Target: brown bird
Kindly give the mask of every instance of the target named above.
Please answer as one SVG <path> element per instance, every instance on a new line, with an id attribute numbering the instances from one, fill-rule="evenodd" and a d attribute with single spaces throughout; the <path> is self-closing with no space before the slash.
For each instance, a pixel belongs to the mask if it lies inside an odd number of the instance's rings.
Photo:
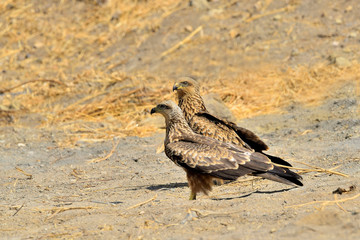
<path id="1" fill-rule="evenodd" d="M 259 137 L 249 130 L 238 126 L 234 123 L 219 118 L 209 113 L 204 104 L 204 102 L 200 94 L 198 83 L 193 79 L 189 77 L 184 77 L 182 81 L 174 84 L 173 91 L 177 91 L 179 102 L 179 106 L 183 112 L 186 120 L 194 132 L 219 140 L 219 141 L 231 143 L 245 148 L 252 149 L 265 155 L 274 163 L 288 166 L 292 166 L 291 164 L 281 158 L 263 153 L 263 151 L 268 150 L 268 147 Z"/>
<path id="2" fill-rule="evenodd" d="M 234 180 L 243 175 L 250 174 L 262 177 L 285 184 L 302 186 L 303 184 L 298 180 L 302 177 L 286 168 L 274 166 L 270 160 L 264 155 L 253 150 L 229 143 L 221 142 L 215 139 L 194 133 L 186 121 L 180 108 L 173 101 L 164 101 L 151 110 L 151 114 L 158 113 L 164 115 L 166 126 L 166 134 L 164 143 L 165 149 L 165 154 L 175 163 L 183 168 L 187 175 L 188 184 L 191 190 L 190 200 L 195 200 L 197 193 L 202 192 L 206 194 L 212 189 L 213 179 L 219 178 L 226 180 Z"/>

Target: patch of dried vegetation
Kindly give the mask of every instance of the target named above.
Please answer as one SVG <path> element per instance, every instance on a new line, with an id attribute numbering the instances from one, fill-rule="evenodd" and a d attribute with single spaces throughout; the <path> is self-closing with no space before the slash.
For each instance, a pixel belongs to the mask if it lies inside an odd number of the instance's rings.
<path id="1" fill-rule="evenodd" d="M 135 39 L 137 47 L 146 40 L 152 30 L 161 24 L 164 18 L 179 8 L 180 0 L 151 2 L 123 1 L 110 1 L 102 6 L 90 1 L 69 1 L 63 0 L 56 3 L 51 2 L 7 0 L 0 3 L 0 47 L 0 61 L 2 68 L 0 94 L 0 123 L 18 125 L 19 116 L 30 113 L 36 113 L 42 116 L 41 128 L 54 128 L 62 130 L 68 135 L 68 143 L 72 144 L 81 139 L 93 140 L 132 135 L 146 136 L 156 131 L 156 127 L 142 124 L 143 120 L 149 117 L 149 109 L 163 99 L 175 98 L 170 89 L 175 79 L 167 79 L 147 73 L 136 73 L 112 72 L 113 68 L 122 63 L 122 52 L 116 52 L 105 58 L 101 55 L 126 35 L 134 31 L 143 32 L 142 37 Z M 294 102 L 309 104 L 319 103 L 341 84 L 348 81 L 354 81 L 359 85 L 360 67 L 358 63 L 354 62 L 349 67 L 339 68 L 333 65 L 318 65 L 311 68 L 303 67 L 274 70 L 274 66 L 263 66 L 256 70 L 244 72 L 233 78 L 224 77 L 205 81 L 203 93 L 212 92 L 218 93 L 237 118 L 250 117 L 256 115 L 277 112 L 283 107 Z"/>

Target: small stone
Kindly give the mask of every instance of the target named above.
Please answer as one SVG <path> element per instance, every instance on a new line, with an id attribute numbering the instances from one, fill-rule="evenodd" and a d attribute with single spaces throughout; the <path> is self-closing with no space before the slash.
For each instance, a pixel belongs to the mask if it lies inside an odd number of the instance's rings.
<path id="1" fill-rule="evenodd" d="M 278 14 L 274 16 L 273 19 L 273 20 L 277 21 L 282 19 L 282 16 Z"/>
<path id="2" fill-rule="evenodd" d="M 294 49 L 292 50 L 290 55 L 292 56 L 290 57 L 298 56 L 299 54 L 299 50 L 298 49 Z"/>
<path id="3" fill-rule="evenodd" d="M 189 6 L 192 7 L 194 7 L 198 9 L 205 10 L 203 9 L 208 9 L 210 8 L 208 3 L 207 0 L 190 0 L 189 2 Z"/>
<path id="4" fill-rule="evenodd" d="M 260 11 L 263 7 L 263 5 L 262 1 L 259 1 L 254 4 L 254 8 L 256 11 Z"/>
<path id="5" fill-rule="evenodd" d="M 36 48 L 40 48 L 44 46 L 44 43 L 40 41 L 36 41 L 33 46 Z"/>
<path id="6" fill-rule="evenodd" d="M 7 4 L 6 7 L 7 10 L 11 10 L 15 8 L 15 6 L 11 4 Z"/>
<path id="7" fill-rule="evenodd" d="M 353 31 L 354 32 L 350 32 L 349 37 L 352 38 L 356 38 L 357 37 L 357 33 Z"/>
<path id="8" fill-rule="evenodd" d="M 336 24 L 340 24 L 339 25 L 343 23 L 342 19 L 340 18 L 338 18 L 335 20 Z"/>
<path id="9" fill-rule="evenodd" d="M 191 32 L 193 31 L 193 27 L 189 25 L 187 25 L 187 27 L 186 25 L 184 29 L 186 30 L 184 31 Z"/>
<path id="10" fill-rule="evenodd" d="M 218 15 L 224 12 L 225 11 L 221 8 L 216 8 L 218 9 L 210 9 L 208 14 L 209 16 L 213 16 Z"/>
<path id="11" fill-rule="evenodd" d="M 333 40 L 332 45 L 336 47 L 339 46 L 340 43 L 338 41 L 334 41 Z"/>
<path id="12" fill-rule="evenodd" d="M 241 36 L 240 31 L 237 29 L 233 29 L 229 31 L 229 34 L 231 38 L 236 38 Z"/>
<path id="13" fill-rule="evenodd" d="M 111 1 L 109 0 L 97 0 L 95 1 L 97 5 L 105 5 L 109 3 Z"/>
<path id="14" fill-rule="evenodd" d="M 232 231 L 236 230 L 236 227 L 234 226 L 228 226 L 227 229 L 228 231 Z"/>
<path id="15" fill-rule="evenodd" d="M 232 122 L 236 121 L 236 119 L 229 109 L 221 100 L 216 94 L 208 94 L 203 97 L 205 104 L 205 105 L 210 113 L 216 116 L 227 120 L 228 121 L 232 121 Z"/>
<path id="16" fill-rule="evenodd" d="M 347 67 L 351 66 L 351 62 L 347 59 L 343 57 L 336 57 L 335 61 L 335 65 L 338 67 Z"/>
<path id="17" fill-rule="evenodd" d="M 346 46 L 343 50 L 344 53 L 350 53 L 351 51 L 351 49 L 347 47 Z"/>
<path id="18" fill-rule="evenodd" d="M 122 12 L 120 11 L 115 11 L 115 12 L 111 17 L 110 21 L 118 21 L 122 15 Z"/>
<path id="19" fill-rule="evenodd" d="M 345 12 L 349 12 L 352 11 L 353 7 L 351 5 L 347 7 L 346 6 Z"/>
<path id="20" fill-rule="evenodd" d="M 265 51 L 270 49 L 270 46 L 268 45 L 262 45 L 264 46 L 259 46 L 259 50 L 261 51 Z"/>

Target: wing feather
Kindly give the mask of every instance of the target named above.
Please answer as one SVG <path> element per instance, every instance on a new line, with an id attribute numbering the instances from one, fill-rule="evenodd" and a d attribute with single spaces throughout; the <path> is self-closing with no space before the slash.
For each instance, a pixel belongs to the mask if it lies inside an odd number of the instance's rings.
<path id="1" fill-rule="evenodd" d="M 264 172 L 273 168 L 273 166 L 268 158 L 259 153 L 227 143 L 222 143 L 208 137 L 197 135 L 191 136 L 183 136 L 183 138 L 171 143 L 168 143 L 165 147 L 165 153 L 169 158 L 179 165 L 185 168 L 190 168 L 215 177 L 219 177 L 223 179 L 235 179 L 246 174 L 254 172 Z"/>
<path id="2" fill-rule="evenodd" d="M 253 149 L 257 151 L 267 150 L 268 146 L 255 134 L 251 131 L 242 127 L 238 127 L 235 123 L 229 122 L 225 120 L 220 119 L 213 115 L 207 112 L 203 111 L 194 115 L 192 119 L 190 120 L 192 128 L 195 128 L 195 132 L 212 137 L 214 137 L 221 141 L 227 140 L 236 143 L 238 142 L 245 147 Z"/>

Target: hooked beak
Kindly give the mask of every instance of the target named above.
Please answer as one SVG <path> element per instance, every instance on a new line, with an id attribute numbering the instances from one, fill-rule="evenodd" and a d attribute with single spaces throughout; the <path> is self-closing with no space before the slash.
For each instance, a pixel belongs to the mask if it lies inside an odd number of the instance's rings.
<path id="1" fill-rule="evenodd" d="M 156 107 L 154 108 L 152 108 L 150 113 L 151 115 L 157 112 L 156 109 L 157 111 Z"/>
<path id="2" fill-rule="evenodd" d="M 173 91 L 178 90 L 181 86 L 177 83 L 176 82 L 173 86 Z"/>

